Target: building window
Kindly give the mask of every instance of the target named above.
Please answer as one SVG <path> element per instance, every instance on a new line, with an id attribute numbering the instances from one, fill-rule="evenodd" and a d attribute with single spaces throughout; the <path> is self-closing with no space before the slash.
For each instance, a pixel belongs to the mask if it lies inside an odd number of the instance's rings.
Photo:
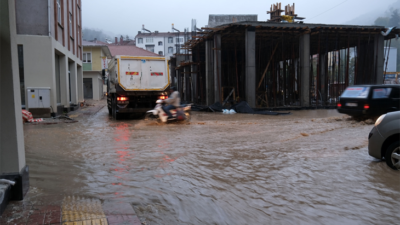
<path id="1" fill-rule="evenodd" d="M 60 25 L 62 22 L 62 15 L 61 4 L 61 0 L 57 0 L 57 20 Z"/>
<path id="2" fill-rule="evenodd" d="M 23 47 L 22 45 L 18 45 L 18 58 L 19 70 L 20 86 L 21 98 L 21 102 L 22 106 L 25 106 L 25 90 L 24 73 L 24 68 L 23 51 Z"/>
<path id="3" fill-rule="evenodd" d="M 168 37 L 168 43 L 173 43 L 173 37 Z"/>
<path id="4" fill-rule="evenodd" d="M 73 37 L 73 33 L 72 30 L 73 32 L 72 21 L 73 21 L 72 17 L 72 13 L 70 13 L 69 16 L 69 32 L 71 37 Z"/>
<path id="5" fill-rule="evenodd" d="M 154 53 L 154 45 L 146 45 L 146 50 Z"/>
<path id="6" fill-rule="evenodd" d="M 83 61 L 82 59 L 83 63 L 91 63 L 92 62 L 91 53 L 85 52 L 87 53 L 83 53 Z"/>
<path id="7" fill-rule="evenodd" d="M 163 56 L 163 51 L 159 51 L 158 54 L 162 56 Z"/>
<path id="8" fill-rule="evenodd" d="M 178 43 L 182 43 L 183 42 L 183 38 L 176 38 L 176 42 Z"/>
<path id="9" fill-rule="evenodd" d="M 158 43 L 159 46 L 162 46 L 163 44 L 160 40 Z"/>
<path id="10" fill-rule="evenodd" d="M 143 42 L 143 38 L 138 38 L 138 44 L 142 44 Z"/>
<path id="11" fill-rule="evenodd" d="M 173 53 L 173 47 L 168 47 L 168 53 Z"/>
<path id="12" fill-rule="evenodd" d="M 146 39 L 146 43 L 153 43 L 153 38 L 151 37 L 147 38 Z"/>

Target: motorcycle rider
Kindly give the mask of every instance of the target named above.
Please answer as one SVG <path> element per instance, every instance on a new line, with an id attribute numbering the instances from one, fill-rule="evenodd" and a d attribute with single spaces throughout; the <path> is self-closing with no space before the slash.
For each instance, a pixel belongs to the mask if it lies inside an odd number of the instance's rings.
<path id="1" fill-rule="evenodd" d="M 171 86 L 169 90 L 170 94 L 169 98 L 162 101 L 167 104 L 164 106 L 162 106 L 163 111 L 168 115 L 168 120 L 172 120 L 175 119 L 172 115 L 170 111 L 171 110 L 180 107 L 180 95 L 175 86 Z"/>

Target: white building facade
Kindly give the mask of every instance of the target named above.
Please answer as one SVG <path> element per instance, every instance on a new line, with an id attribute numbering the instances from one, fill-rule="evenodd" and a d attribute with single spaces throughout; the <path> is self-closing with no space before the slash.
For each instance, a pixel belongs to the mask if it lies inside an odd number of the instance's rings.
<path id="1" fill-rule="evenodd" d="M 184 32 L 159 32 L 157 31 L 149 33 L 144 33 L 139 31 L 135 38 L 136 44 L 137 47 L 148 50 L 148 51 L 153 52 L 162 56 L 164 56 L 168 59 L 174 54 L 178 51 L 182 54 L 185 54 L 185 50 L 182 48 L 184 43 L 189 39 L 189 35 L 185 35 Z"/>

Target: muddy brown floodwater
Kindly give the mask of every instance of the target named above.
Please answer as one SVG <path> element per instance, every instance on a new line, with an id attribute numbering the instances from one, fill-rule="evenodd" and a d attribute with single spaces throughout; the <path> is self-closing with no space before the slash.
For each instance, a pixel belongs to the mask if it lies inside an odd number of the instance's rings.
<path id="1" fill-rule="evenodd" d="M 114 121 L 109 118 L 107 110 L 105 106 L 98 112 L 77 114 L 78 123 L 46 125 L 24 125 L 27 163 L 30 167 L 30 181 L 32 186 L 47 194 L 92 196 L 103 200 L 116 200 L 130 203 L 142 221 L 152 224 L 400 224 L 400 173 L 387 167 L 385 163 L 369 156 L 367 150 L 367 136 L 373 125 L 365 125 L 344 119 L 342 115 L 333 110 L 293 111 L 289 116 L 274 116 L 239 114 L 227 115 L 220 113 L 194 113 L 190 124 L 174 124 L 160 125 L 154 122 L 137 119 Z"/>

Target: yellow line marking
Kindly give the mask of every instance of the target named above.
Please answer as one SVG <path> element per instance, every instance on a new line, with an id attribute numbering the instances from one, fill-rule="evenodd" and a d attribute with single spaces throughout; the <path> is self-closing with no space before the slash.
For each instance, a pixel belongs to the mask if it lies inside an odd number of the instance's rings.
<path id="1" fill-rule="evenodd" d="M 108 225 L 107 220 L 102 208 L 101 203 L 98 199 L 94 199 L 84 198 L 72 196 L 72 197 L 69 196 L 64 198 L 62 205 L 62 225 Z"/>
<path id="2" fill-rule="evenodd" d="M 124 59 L 139 59 L 154 60 L 165 60 L 165 57 L 142 57 L 126 56 L 122 56 L 119 58 Z"/>

